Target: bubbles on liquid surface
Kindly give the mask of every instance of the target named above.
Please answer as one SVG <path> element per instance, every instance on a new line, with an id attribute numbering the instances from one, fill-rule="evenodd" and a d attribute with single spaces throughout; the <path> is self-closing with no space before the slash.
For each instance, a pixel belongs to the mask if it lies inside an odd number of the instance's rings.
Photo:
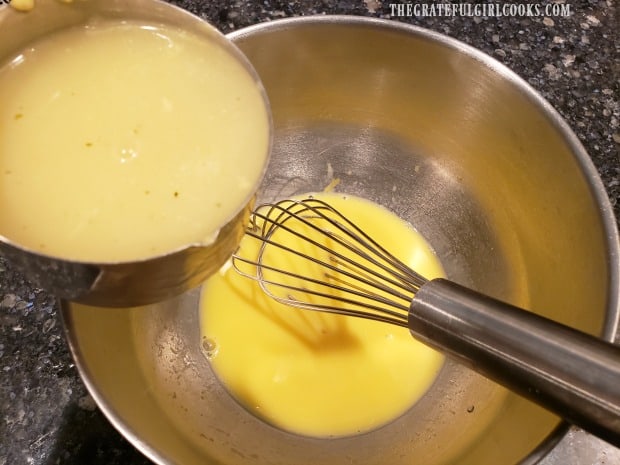
<path id="1" fill-rule="evenodd" d="M 134 149 L 130 148 L 122 148 L 120 151 L 120 157 L 119 159 L 121 164 L 124 164 L 138 157 L 138 154 Z"/>
<path id="2" fill-rule="evenodd" d="M 206 358 L 210 360 L 214 358 L 217 354 L 219 350 L 219 347 L 215 339 L 210 338 L 206 337 L 202 337 L 201 349 Z"/>

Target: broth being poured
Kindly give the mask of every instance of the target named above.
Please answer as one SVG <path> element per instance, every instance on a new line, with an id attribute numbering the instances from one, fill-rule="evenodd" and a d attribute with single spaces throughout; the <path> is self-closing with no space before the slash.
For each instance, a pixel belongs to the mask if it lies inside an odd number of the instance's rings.
<path id="1" fill-rule="evenodd" d="M 201 305 L 201 326 L 204 348 L 216 374 L 234 397 L 250 411 L 276 426 L 295 433 L 317 437 L 352 435 L 374 429 L 398 417 L 420 399 L 433 382 L 443 362 L 443 356 L 412 338 L 407 329 L 360 319 L 295 309 L 277 303 L 265 295 L 256 283 L 243 277 L 230 267 L 209 279 L 203 289 Z M 334 194 L 313 194 L 315 198 L 324 199 L 344 212 L 376 239 L 392 246 L 392 251 L 407 264 L 429 277 L 440 277 L 444 275 L 440 262 L 422 236 L 394 214 L 375 204 L 359 198 Z M 251 241 L 242 241 L 240 247 L 246 257 L 258 252 L 247 249 L 256 245 Z M 294 248 L 307 247 L 303 241 L 290 240 L 286 245 Z M 297 266 L 287 262 L 286 269 Z M 269 260 L 277 263 L 277 256 Z"/>

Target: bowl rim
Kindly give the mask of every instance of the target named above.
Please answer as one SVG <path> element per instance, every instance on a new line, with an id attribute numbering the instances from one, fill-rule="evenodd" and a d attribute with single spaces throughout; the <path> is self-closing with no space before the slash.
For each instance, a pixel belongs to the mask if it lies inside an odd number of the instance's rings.
<path id="1" fill-rule="evenodd" d="M 611 342 L 620 335 L 620 254 L 620 239 L 618 226 L 608 194 L 593 162 L 585 149 L 568 124 L 544 97 L 522 78 L 505 65 L 483 52 L 458 40 L 428 29 L 394 20 L 346 15 L 316 15 L 281 19 L 254 24 L 226 34 L 227 38 L 234 42 L 254 34 L 308 25 L 329 25 L 340 24 L 376 28 L 416 36 L 462 53 L 498 73 L 513 85 L 543 114 L 547 117 L 550 123 L 566 141 L 582 173 L 599 209 L 601 221 L 605 232 L 605 244 L 607 248 L 607 262 L 609 270 L 607 310 L 603 324 L 602 338 Z M 166 457 L 162 452 L 143 442 L 135 432 L 126 426 L 116 410 L 106 400 L 94 383 L 74 337 L 70 303 L 63 301 L 59 301 L 60 312 L 68 345 L 81 378 L 98 406 L 115 428 L 149 459 L 160 465 L 167 465 L 173 462 L 170 457 Z M 531 451 L 518 464 L 523 465 L 532 465 L 537 463 L 547 455 L 562 439 L 569 430 L 570 424 L 561 420 L 558 425 Z"/>

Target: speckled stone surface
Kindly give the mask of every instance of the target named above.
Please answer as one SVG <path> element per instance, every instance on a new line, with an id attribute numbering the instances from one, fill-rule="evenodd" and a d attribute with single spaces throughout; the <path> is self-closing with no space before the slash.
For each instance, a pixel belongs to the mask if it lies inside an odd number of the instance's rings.
<path id="1" fill-rule="evenodd" d="M 611 200 L 616 216 L 620 218 L 620 18 L 616 1 L 565 1 L 572 13 L 569 17 L 392 17 L 389 3 L 376 0 L 240 0 L 235 2 L 221 1 L 178 0 L 174 3 L 210 21 L 225 32 L 260 22 L 298 15 L 329 14 L 365 15 L 406 22 L 434 30 L 463 41 L 491 55 L 523 77 L 558 110 L 575 132 L 592 158 Z M 150 463 L 116 432 L 97 408 L 79 378 L 65 343 L 54 297 L 31 285 L 0 256 L 0 465 L 34 464 L 39 465 L 72 464 L 138 465 Z M 620 451 L 574 429 L 543 462 L 550 464 L 579 465 L 620 464 Z"/>

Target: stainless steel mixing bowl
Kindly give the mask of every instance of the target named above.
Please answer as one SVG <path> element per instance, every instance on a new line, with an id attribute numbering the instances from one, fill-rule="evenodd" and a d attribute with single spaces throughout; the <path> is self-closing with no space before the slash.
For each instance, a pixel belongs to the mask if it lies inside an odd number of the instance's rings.
<path id="1" fill-rule="evenodd" d="M 612 338 L 618 321 L 619 257 L 618 233 L 608 199 L 587 154 L 558 114 L 515 74 L 482 53 L 441 35 L 393 22 L 347 17 L 312 17 L 278 21 L 248 28 L 229 35 L 258 70 L 271 102 L 275 128 L 274 151 L 257 200 L 271 200 L 320 189 L 337 182 L 336 190 L 373 199 L 409 221 L 431 242 L 451 279 L 589 332 Z M 123 434 L 156 463 L 261 465 L 424 464 L 493 465 L 535 461 L 553 442 L 552 438 L 538 447 L 559 423 L 557 418 L 455 363 L 447 362 L 429 392 L 404 415 L 388 425 L 365 435 L 319 440 L 286 433 L 260 421 L 235 402 L 214 376 L 200 348 L 196 290 L 162 304 L 106 311 L 64 302 L 63 313 L 69 342 L 83 378 L 100 407 Z"/>
<path id="2" fill-rule="evenodd" d="M 32 251 L 3 237 L 0 230 L 0 252 L 35 283 L 60 297 L 93 305 L 112 306 L 142 305 L 168 299 L 200 284 L 223 264 L 234 251 L 242 237 L 253 202 L 253 194 L 263 177 L 258 175 L 253 191 L 218 230 L 213 232 L 214 242 L 189 244 L 161 255 L 135 261 L 97 263 L 73 261 Z M 134 20 L 177 27 L 194 33 L 208 41 L 214 41 L 234 56 L 256 80 L 258 86 L 262 89 L 258 76 L 242 53 L 223 35 L 205 21 L 179 8 L 158 0 L 91 0 L 68 3 L 55 0 L 37 0 L 35 8 L 27 13 L 18 12 L 8 6 L 0 7 L 0 64 L 38 38 L 57 30 L 83 24 L 95 19 Z M 264 103 L 268 109 L 267 96 Z M 63 179 L 60 183 L 71 182 Z"/>

